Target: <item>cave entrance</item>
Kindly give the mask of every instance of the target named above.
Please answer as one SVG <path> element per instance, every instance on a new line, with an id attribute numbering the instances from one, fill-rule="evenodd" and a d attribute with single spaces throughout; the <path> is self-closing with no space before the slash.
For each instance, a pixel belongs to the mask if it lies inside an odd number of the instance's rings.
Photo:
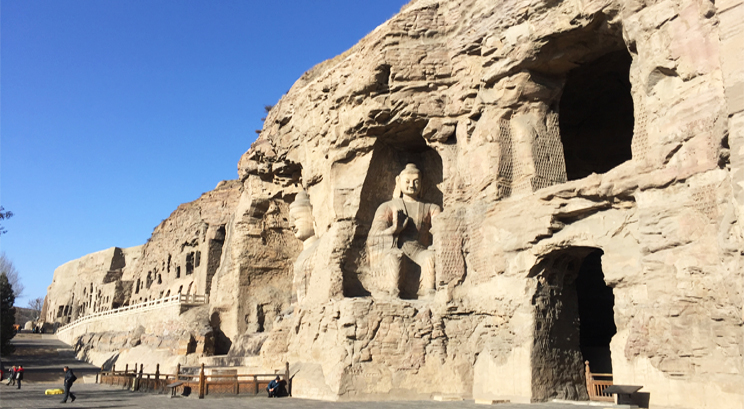
<path id="1" fill-rule="evenodd" d="M 610 352 L 610 341 L 616 330 L 614 319 L 614 297 L 612 289 L 605 284 L 601 263 L 602 250 L 589 247 L 572 247 L 553 252 L 544 257 L 530 272 L 530 276 L 537 279 L 537 287 L 533 300 L 535 322 L 532 355 L 532 390 L 533 400 L 542 401 L 553 399 L 588 400 L 584 370 L 584 361 L 590 361 L 592 372 L 613 373 Z"/>
<path id="2" fill-rule="evenodd" d="M 624 162 L 631 159 L 631 144 L 634 127 L 634 112 L 629 75 L 632 58 L 626 49 L 608 53 L 592 61 L 579 66 L 568 73 L 559 105 L 559 127 L 564 150 L 567 176 L 568 181 L 584 178 L 592 173 L 604 173 Z"/>
<path id="3" fill-rule="evenodd" d="M 605 284 L 601 261 L 602 251 L 596 250 L 586 256 L 581 265 L 576 282 L 580 323 L 580 347 L 584 360 L 590 362 L 592 371 L 596 373 L 612 373 L 612 365 L 610 349 L 610 342 L 616 331 L 614 320 L 614 295 L 612 289 Z"/>
<path id="4" fill-rule="evenodd" d="M 225 335 L 221 328 L 221 317 L 219 311 L 214 311 L 210 317 L 210 326 L 212 327 L 214 339 L 214 355 L 227 355 L 231 347 L 232 343 L 231 339 Z"/>

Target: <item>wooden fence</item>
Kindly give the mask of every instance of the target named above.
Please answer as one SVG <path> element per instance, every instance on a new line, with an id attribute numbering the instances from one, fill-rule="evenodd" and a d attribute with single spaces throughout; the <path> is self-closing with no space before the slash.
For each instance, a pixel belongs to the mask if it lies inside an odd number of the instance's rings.
<path id="1" fill-rule="evenodd" d="M 605 389 L 613 384 L 613 375 L 610 373 L 591 373 L 589 365 L 589 361 L 585 361 L 585 367 L 587 390 L 591 401 L 601 401 L 614 402 L 613 396 L 604 392 Z"/>
<path id="2" fill-rule="evenodd" d="M 102 366 L 99 378 L 99 383 L 123 387 L 135 391 L 145 391 L 165 393 L 168 385 L 180 382 L 179 388 L 190 388 L 191 393 L 198 393 L 198 398 L 203 398 L 207 395 L 236 394 L 243 394 L 256 395 L 264 391 L 270 382 L 279 376 L 290 396 L 291 396 L 291 381 L 289 377 L 289 363 L 286 363 L 284 373 L 262 374 L 240 374 L 234 373 L 228 374 L 223 370 L 214 369 L 210 375 L 205 374 L 205 364 L 200 367 L 182 367 L 178 364 L 176 374 L 166 374 L 160 373 L 158 363 L 155 373 L 143 373 L 143 365 L 141 363 L 137 372 L 137 363 L 130 372 L 128 364 L 123 371 L 117 371 L 114 365 L 110 371 L 105 371 Z M 186 373 L 188 369 L 199 369 L 198 373 Z"/>

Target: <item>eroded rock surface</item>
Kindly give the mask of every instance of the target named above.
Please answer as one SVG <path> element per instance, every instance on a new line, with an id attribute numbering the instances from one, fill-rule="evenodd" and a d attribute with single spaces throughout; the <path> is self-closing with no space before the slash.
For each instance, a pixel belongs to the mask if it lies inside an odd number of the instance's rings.
<path id="1" fill-rule="evenodd" d="M 655 405 L 696 408 L 740 408 L 744 403 L 744 311 L 741 221 L 744 63 L 744 5 L 739 1 L 667 0 L 654 3 L 633 1 L 415 0 L 345 53 L 306 72 L 268 114 L 261 136 L 238 162 L 238 179 L 179 210 L 156 229 L 151 241 L 122 266 L 91 254 L 95 267 L 77 267 L 78 275 L 97 270 L 96 280 L 129 283 L 110 292 L 124 301 L 157 296 L 186 282 L 173 276 L 173 266 L 195 265 L 193 292 L 209 294 L 210 325 L 215 331 L 215 354 L 258 355 L 267 369 L 292 364 L 294 396 L 328 399 L 417 398 L 439 393 L 517 401 L 588 398 L 583 369 L 587 358 L 595 372 L 613 372 L 616 383 L 644 385 Z M 378 207 L 394 198 L 395 178 L 411 162 L 422 172 L 420 201 L 442 208 L 431 220 L 434 281 L 431 293 L 409 290 L 415 279 L 383 280 L 368 246 Z M 49 320 L 77 316 L 66 286 L 75 270 L 66 265 L 59 268 L 47 299 Z M 289 215 L 295 197 L 301 197 L 303 211 Z M 70 294 L 86 297 L 85 287 L 74 287 Z M 103 278 L 121 268 L 121 278 Z"/>

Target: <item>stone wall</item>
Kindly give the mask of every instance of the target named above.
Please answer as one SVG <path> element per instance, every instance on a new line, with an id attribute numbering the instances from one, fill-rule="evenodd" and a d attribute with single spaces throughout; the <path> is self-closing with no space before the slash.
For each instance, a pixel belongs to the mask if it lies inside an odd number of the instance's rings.
<path id="1" fill-rule="evenodd" d="M 80 317 L 94 312 L 107 311 L 125 304 L 125 300 L 131 292 L 131 281 L 121 280 L 125 270 L 133 270 L 141 254 L 142 246 L 123 249 L 116 247 L 90 254 L 62 265 L 55 270 L 52 283 L 49 287 L 42 312 L 42 318 L 46 323 L 55 325 L 66 324 Z"/>
<path id="2" fill-rule="evenodd" d="M 68 323 L 81 316 L 153 300 L 177 294 L 210 294 L 212 277 L 219 267 L 228 224 L 231 220 L 240 192 L 240 184 L 234 181 L 220 182 L 214 191 L 207 192 L 194 202 L 183 204 L 156 228 L 147 243 L 141 246 L 123 249 L 117 247 L 91 254 L 64 264 L 55 270 L 54 279 L 48 290 L 43 316 L 47 323 L 59 325 Z"/>
<path id="3" fill-rule="evenodd" d="M 77 325 L 69 330 L 58 332 L 58 338 L 74 347 L 78 358 L 110 370 L 115 364 L 118 370 L 122 370 L 128 365 L 130 369 L 143 364 L 145 372 L 154 373 L 158 364 L 161 373 L 174 373 L 178 364 L 185 366 L 198 366 L 200 357 L 214 355 L 215 333 L 209 322 L 209 308 L 205 306 L 189 308 L 176 304 L 160 308 L 130 313 L 120 314 L 114 317 L 96 318 Z"/>
<path id="4" fill-rule="evenodd" d="M 396 391 L 395 385 L 411 385 L 402 395 L 430 389 L 487 397 L 520 397 L 524 400 L 585 397 L 577 323 L 575 274 L 588 252 L 601 250 L 601 274 L 614 296 L 611 366 L 618 383 L 644 384 L 657 404 L 689 407 L 740 406 L 742 296 L 737 245 L 741 240 L 729 155 L 730 104 L 719 47 L 736 33 L 719 31 L 718 9 L 708 2 L 565 2 L 557 4 L 514 1 L 493 5 L 475 1 L 415 1 L 344 54 L 307 72 L 271 112 L 261 137 L 240 163 L 241 180 L 269 174 L 274 160 L 298 164 L 311 201 L 320 245 L 333 249 L 309 275 L 344 284 L 319 291 L 334 304 L 346 297 L 364 297 L 369 293 L 364 243 L 375 208 L 392 194 L 394 176 L 410 161 L 425 170 L 425 201 L 440 204 L 445 211 L 435 220 L 438 287 L 436 297 L 424 305 L 443 319 L 454 314 L 468 327 L 477 327 L 486 310 L 501 315 L 508 337 L 498 332 L 465 342 L 445 325 L 442 336 L 453 342 L 446 355 L 460 371 L 444 371 L 460 381 L 445 383 L 416 367 L 398 368 L 372 353 L 371 364 L 349 351 L 363 351 L 370 335 L 322 335 L 332 330 L 344 333 L 360 327 L 344 320 L 344 313 L 316 313 L 318 300 L 299 305 L 292 326 L 276 350 L 313 367 L 306 381 L 317 386 L 297 389 L 300 395 L 345 398 Z M 405 315 L 394 309 L 367 310 L 350 301 L 345 307 L 363 316 L 405 321 Z M 346 352 L 308 358 L 297 345 L 319 344 L 318 351 L 346 342 Z M 414 356 L 415 343 L 405 336 L 396 338 Z M 560 255 L 574 266 L 549 269 Z M 440 359 L 425 352 L 420 360 Z"/>
<path id="5" fill-rule="evenodd" d="M 148 332 L 153 333 L 153 328 L 158 326 L 165 322 L 176 320 L 182 312 L 182 306 L 178 303 L 172 303 L 141 310 L 134 310 L 124 313 L 117 314 L 113 317 L 106 315 L 94 318 L 71 327 L 67 330 L 57 332 L 58 339 L 69 344 L 74 344 L 75 340 L 84 334 L 121 331 L 122 329 L 142 327 Z"/>
<path id="6" fill-rule="evenodd" d="M 129 270 L 129 274 L 124 274 L 123 279 L 132 282 L 133 289 L 129 302 L 133 303 L 147 301 L 178 293 L 191 294 L 210 294 L 213 277 L 220 265 L 227 227 L 232 218 L 240 193 L 240 184 L 235 181 L 222 181 L 215 190 L 204 194 L 195 201 L 181 205 L 171 215 L 155 228 L 151 237 L 143 247 L 140 259 L 136 269 Z"/>

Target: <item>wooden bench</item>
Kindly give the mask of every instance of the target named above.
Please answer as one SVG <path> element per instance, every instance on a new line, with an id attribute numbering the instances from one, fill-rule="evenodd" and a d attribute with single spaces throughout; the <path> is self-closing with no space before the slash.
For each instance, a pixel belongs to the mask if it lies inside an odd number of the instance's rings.
<path id="1" fill-rule="evenodd" d="M 177 388 L 183 385 L 185 383 L 181 381 L 177 381 L 179 382 L 176 382 L 166 385 L 166 389 L 167 388 L 171 389 L 171 398 L 177 397 L 176 396 Z"/>
<path id="2" fill-rule="evenodd" d="M 603 392 L 614 396 L 614 400 L 615 404 L 620 405 L 629 405 L 637 407 L 638 402 L 634 399 L 637 392 L 644 386 L 630 385 L 613 385 L 606 388 Z"/>

